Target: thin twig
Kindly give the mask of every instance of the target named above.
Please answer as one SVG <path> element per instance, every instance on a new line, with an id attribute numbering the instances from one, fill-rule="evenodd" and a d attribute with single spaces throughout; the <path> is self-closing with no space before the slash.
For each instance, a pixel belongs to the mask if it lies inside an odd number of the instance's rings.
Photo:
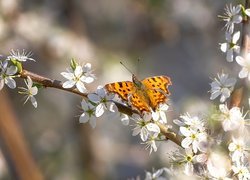
<path id="1" fill-rule="evenodd" d="M 76 88 L 65 88 L 62 86 L 62 82 L 57 80 L 53 80 L 49 78 L 42 76 L 39 75 L 32 72 L 26 70 L 22 70 L 22 72 L 20 72 L 20 77 L 23 78 L 27 79 L 28 75 L 32 80 L 32 81 L 36 82 L 42 85 L 46 88 L 47 87 L 54 88 L 66 91 L 79 95 L 83 97 L 87 97 L 87 95 L 88 94 L 79 92 Z"/>

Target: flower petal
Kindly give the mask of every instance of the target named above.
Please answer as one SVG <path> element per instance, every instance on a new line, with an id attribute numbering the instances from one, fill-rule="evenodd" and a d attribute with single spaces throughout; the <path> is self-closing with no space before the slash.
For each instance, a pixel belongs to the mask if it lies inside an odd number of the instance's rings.
<path id="1" fill-rule="evenodd" d="M 71 88 L 75 85 L 75 81 L 71 80 L 64 82 L 62 86 L 64 88 Z"/>
<path id="2" fill-rule="evenodd" d="M 30 96 L 30 100 L 32 104 L 36 109 L 37 107 L 37 102 L 34 96 Z"/>
<path id="3" fill-rule="evenodd" d="M 88 99 L 93 102 L 98 103 L 102 100 L 101 99 L 97 94 L 91 93 L 93 94 L 88 94 Z"/>
<path id="4" fill-rule="evenodd" d="M 85 113 L 82 113 L 79 119 L 80 124 L 81 123 L 85 123 L 89 121 L 89 115 L 88 114 L 84 112 Z"/>
<path id="5" fill-rule="evenodd" d="M 101 103 L 97 106 L 96 107 L 95 112 L 95 116 L 98 117 L 102 116 L 104 112 L 104 107 L 103 103 Z"/>
<path id="6" fill-rule="evenodd" d="M 5 80 L 6 85 L 10 88 L 12 89 L 16 88 L 16 84 L 15 80 L 10 77 L 6 77 Z"/>
<path id="7" fill-rule="evenodd" d="M 74 75 L 77 77 L 81 77 L 83 72 L 82 67 L 80 66 L 76 66 L 75 70 L 74 71 Z"/>
<path id="8" fill-rule="evenodd" d="M 74 74 L 73 73 L 63 72 L 60 74 L 65 78 L 70 80 L 74 79 Z"/>
<path id="9" fill-rule="evenodd" d="M 184 148 L 188 148 L 192 143 L 192 139 L 188 137 L 184 139 L 183 139 L 181 143 L 181 146 Z"/>
<path id="10" fill-rule="evenodd" d="M 232 62 L 233 60 L 233 50 L 232 49 L 228 49 L 226 56 L 226 60 L 229 62 Z"/>
<path id="11" fill-rule="evenodd" d="M 83 83 L 80 81 L 79 80 L 76 84 L 77 89 L 82 93 L 86 93 L 87 91 L 87 89 L 85 87 L 84 83 Z"/>
<path id="12" fill-rule="evenodd" d="M 249 73 L 247 68 L 243 67 L 241 71 L 239 73 L 239 78 L 244 78 L 248 76 L 248 72 Z"/>

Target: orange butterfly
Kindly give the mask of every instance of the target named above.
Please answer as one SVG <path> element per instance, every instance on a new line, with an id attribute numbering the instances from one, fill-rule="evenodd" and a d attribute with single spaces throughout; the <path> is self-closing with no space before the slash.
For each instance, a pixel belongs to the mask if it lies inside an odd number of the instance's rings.
<path id="1" fill-rule="evenodd" d="M 105 89 L 106 88 L 108 92 L 117 94 L 124 100 L 132 105 L 132 108 L 136 108 L 140 113 L 144 112 L 145 111 L 150 113 L 151 109 L 155 111 L 158 107 L 160 103 L 163 103 L 167 101 L 167 95 L 170 95 L 168 88 L 169 85 L 172 85 L 170 78 L 166 76 L 157 76 L 146 78 L 140 82 L 137 78 L 133 73 L 132 80 L 133 82 L 129 81 L 117 82 L 105 85 Z"/>

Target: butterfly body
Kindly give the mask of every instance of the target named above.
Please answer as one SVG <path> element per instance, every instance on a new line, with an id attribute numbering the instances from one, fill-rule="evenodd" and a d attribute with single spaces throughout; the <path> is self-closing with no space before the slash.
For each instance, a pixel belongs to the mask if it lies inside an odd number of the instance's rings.
<path id="1" fill-rule="evenodd" d="M 129 81 L 118 82 L 105 85 L 105 89 L 106 88 L 108 92 L 115 93 L 125 101 L 131 104 L 132 108 L 136 108 L 139 112 L 143 112 L 145 111 L 150 113 L 151 109 L 155 111 L 161 102 L 162 103 L 166 102 L 167 98 L 167 97 L 170 93 L 168 89 L 168 85 L 171 85 L 171 81 L 169 77 L 165 76 L 158 76 L 147 78 L 141 81 L 139 81 L 135 75 L 134 76 L 133 74 L 132 79 L 133 82 Z"/>

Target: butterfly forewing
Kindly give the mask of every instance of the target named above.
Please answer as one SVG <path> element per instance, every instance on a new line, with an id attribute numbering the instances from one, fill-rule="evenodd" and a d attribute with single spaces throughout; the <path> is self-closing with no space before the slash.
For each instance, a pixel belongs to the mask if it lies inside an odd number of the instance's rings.
<path id="1" fill-rule="evenodd" d="M 170 93 L 167 86 L 172 85 L 170 78 L 166 76 L 156 76 L 154 77 L 145 78 L 142 82 L 147 88 L 148 89 L 153 89 L 162 91 L 168 95 L 170 95 Z"/>
<path id="2" fill-rule="evenodd" d="M 112 92 L 118 94 L 123 100 L 128 101 L 128 95 L 133 94 L 134 90 L 135 92 L 134 85 L 132 82 L 128 81 L 124 81 L 122 82 L 111 83 L 106 85 L 105 84 L 105 88 L 109 91 L 107 92 Z"/>

